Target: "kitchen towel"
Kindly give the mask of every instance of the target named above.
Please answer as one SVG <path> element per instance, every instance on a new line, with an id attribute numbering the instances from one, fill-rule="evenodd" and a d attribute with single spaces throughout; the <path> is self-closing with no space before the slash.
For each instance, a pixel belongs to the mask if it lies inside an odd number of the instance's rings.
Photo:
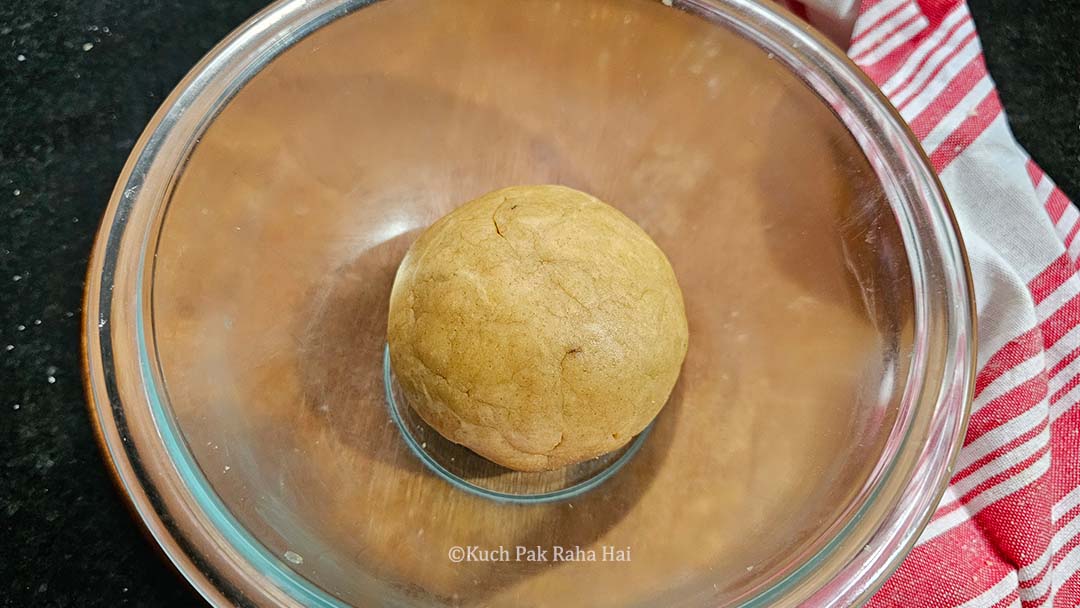
<path id="1" fill-rule="evenodd" d="M 1072 607 L 1080 605 L 1080 331 L 1079 212 L 1015 141 L 985 63 L 972 16 L 963 0 L 863 0 L 848 55 L 879 85 L 920 139 L 954 207 L 971 262 L 978 316 L 978 368 L 971 419 L 949 489 L 913 551 L 869 603 L 872 608 L 897 607 L 909 608 Z"/>

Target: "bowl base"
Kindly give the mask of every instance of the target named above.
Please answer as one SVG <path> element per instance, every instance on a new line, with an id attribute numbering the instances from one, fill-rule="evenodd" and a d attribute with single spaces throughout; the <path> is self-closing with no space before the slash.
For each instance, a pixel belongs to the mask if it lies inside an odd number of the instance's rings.
<path id="1" fill-rule="evenodd" d="M 410 407 L 392 370 L 388 345 L 384 351 L 383 364 L 386 401 L 392 418 L 409 448 L 429 470 L 459 489 L 483 497 L 503 502 L 536 503 L 566 500 L 580 495 L 607 480 L 626 464 L 640 448 L 651 430 L 652 424 L 623 447 L 593 459 L 548 471 L 526 472 L 512 470 L 492 462 L 465 447 L 449 441 L 429 425 Z"/>

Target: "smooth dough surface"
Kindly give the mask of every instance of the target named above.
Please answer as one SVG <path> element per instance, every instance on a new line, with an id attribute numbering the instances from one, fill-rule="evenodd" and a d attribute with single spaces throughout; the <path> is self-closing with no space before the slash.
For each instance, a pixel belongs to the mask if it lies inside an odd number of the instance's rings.
<path id="1" fill-rule="evenodd" d="M 398 270 L 390 298 L 388 337 L 392 366 L 409 403 L 424 420 L 444 436 L 503 466 L 518 470 L 546 470 L 596 457 L 622 446 L 649 424 L 666 402 L 677 379 L 688 345 L 688 329 L 680 287 L 665 255 L 637 224 L 609 205 L 585 193 L 562 186 L 517 186 L 492 192 L 459 207 L 430 226 L 409 249 Z"/>

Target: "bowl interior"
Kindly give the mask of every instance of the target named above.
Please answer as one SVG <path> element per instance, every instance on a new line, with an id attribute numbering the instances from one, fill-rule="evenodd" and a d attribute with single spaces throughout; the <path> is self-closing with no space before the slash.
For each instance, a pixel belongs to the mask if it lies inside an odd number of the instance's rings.
<path id="1" fill-rule="evenodd" d="M 285 565 L 344 604 L 503 606 L 711 605 L 750 599 L 806 563 L 855 516 L 893 426 L 913 347 L 912 285 L 902 240 L 882 187 L 859 145 L 830 108 L 780 62 L 729 30 L 650 0 L 548 2 L 386 0 L 350 13 L 294 44 L 253 77 L 209 124 L 179 175 L 161 222 L 150 279 L 153 344 L 168 406 L 199 468 L 234 517 Z M 691 343 L 680 381 L 640 451 L 610 480 L 573 500 L 535 505 L 504 504 L 465 493 L 429 472 L 405 446 L 387 411 L 381 374 L 388 295 L 397 264 L 419 231 L 455 206 L 498 187 L 557 182 L 595 194 L 635 219 L 668 254 L 684 290 Z M 456 563 L 447 556 L 452 547 L 508 548 L 511 560 Z M 555 547 L 596 551 L 596 561 L 556 561 Z M 518 546 L 547 550 L 545 561 L 516 561 Z"/>

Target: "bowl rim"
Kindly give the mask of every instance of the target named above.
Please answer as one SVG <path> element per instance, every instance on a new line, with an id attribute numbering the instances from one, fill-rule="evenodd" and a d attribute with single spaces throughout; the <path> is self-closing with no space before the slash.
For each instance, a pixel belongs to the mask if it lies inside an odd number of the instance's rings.
<path id="1" fill-rule="evenodd" d="M 116 372 L 111 350 L 112 317 L 112 285 L 102 280 L 116 256 L 130 210 L 143 194 L 140 188 L 165 136 L 175 125 L 177 108 L 188 109 L 181 104 L 216 78 L 219 64 L 254 47 L 265 55 L 234 77 L 228 88 L 234 93 L 276 56 L 315 30 L 380 0 L 278 0 L 245 21 L 204 56 L 175 87 L 146 126 L 120 174 L 95 237 L 83 291 L 81 353 L 84 390 L 94 434 L 112 478 L 138 523 L 174 568 L 208 603 L 217 606 L 303 605 L 298 598 L 276 587 L 281 576 L 303 578 L 289 570 L 253 578 L 225 555 L 213 560 L 198 554 L 186 532 L 200 531 L 195 520 L 186 521 L 186 531 L 174 521 L 175 513 L 163 514 L 163 501 L 177 489 L 154 486 L 139 460 L 139 454 L 126 429 L 125 404 L 115 395 Z M 781 7 L 760 5 L 756 0 L 674 0 L 674 8 L 697 13 L 720 10 L 766 18 L 797 35 L 804 48 L 797 52 L 826 58 L 875 103 L 903 140 L 898 143 L 915 163 L 938 205 L 934 210 L 942 216 L 946 248 L 956 257 L 960 296 L 954 304 L 958 309 L 960 360 L 954 365 L 957 378 L 952 397 L 960 409 L 941 413 L 945 396 L 939 398 L 934 412 L 939 442 L 947 449 L 919 509 L 899 538 L 892 538 L 888 555 L 870 551 L 879 559 L 872 572 L 846 564 L 845 570 L 862 570 L 836 595 L 826 597 L 827 585 L 821 585 L 806 596 L 819 606 L 863 604 L 901 564 L 928 523 L 948 485 L 967 424 L 974 392 L 976 316 L 971 270 L 956 217 L 939 180 L 915 135 L 874 83 L 830 40 Z M 289 24 L 296 27 L 285 44 L 273 34 Z M 775 587 L 749 604 L 759 606 L 770 600 Z M 344 605 L 326 594 L 327 606 Z"/>

